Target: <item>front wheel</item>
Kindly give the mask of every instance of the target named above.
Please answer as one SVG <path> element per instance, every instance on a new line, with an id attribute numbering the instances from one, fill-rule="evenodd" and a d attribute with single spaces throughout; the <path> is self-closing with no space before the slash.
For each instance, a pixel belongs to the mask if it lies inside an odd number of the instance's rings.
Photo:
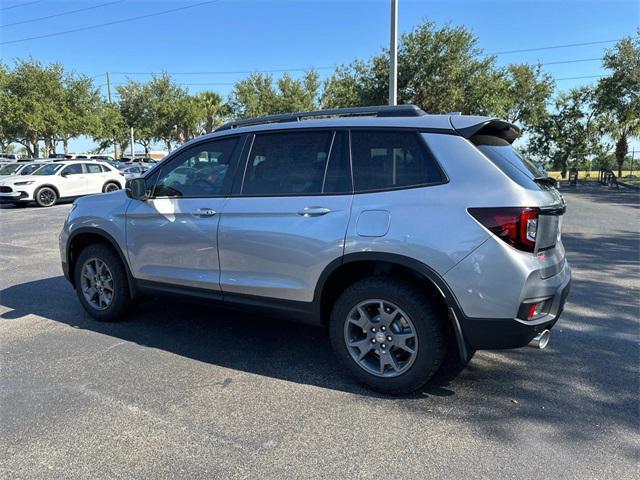
<path id="1" fill-rule="evenodd" d="M 438 310 L 424 293 L 412 283 L 390 277 L 372 277 L 354 283 L 341 294 L 334 306 L 330 321 L 330 335 L 333 348 L 342 366 L 358 381 L 377 391 L 395 394 L 410 393 L 425 385 L 439 368 L 445 355 L 443 320 Z"/>
<path id="2" fill-rule="evenodd" d="M 126 271 L 121 259 L 110 246 L 101 243 L 90 245 L 81 252 L 75 264 L 74 274 L 76 293 L 82 305 L 89 314 L 98 320 L 110 322 L 122 319 L 129 311 L 131 307 L 131 298 L 129 293 L 127 276 Z"/>
<path id="3" fill-rule="evenodd" d="M 53 188 L 47 187 L 42 187 L 35 192 L 34 197 L 37 204 L 41 207 L 48 207 L 53 206 L 57 202 L 58 196 L 56 192 Z"/>

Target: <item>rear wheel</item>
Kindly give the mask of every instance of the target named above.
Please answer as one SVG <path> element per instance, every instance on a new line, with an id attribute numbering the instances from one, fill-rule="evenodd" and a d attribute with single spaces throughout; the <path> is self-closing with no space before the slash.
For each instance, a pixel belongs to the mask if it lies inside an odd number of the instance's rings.
<path id="1" fill-rule="evenodd" d="M 126 270 L 120 258 L 114 250 L 107 245 L 99 243 L 90 245 L 81 252 L 75 264 L 74 278 L 77 296 L 87 312 L 99 321 L 116 321 L 122 319 L 129 311 L 132 303 L 129 293 Z"/>
<path id="2" fill-rule="evenodd" d="M 110 193 L 115 191 L 120 190 L 120 186 L 117 183 L 113 182 L 108 182 L 103 188 L 103 192 L 106 193 Z"/>
<path id="3" fill-rule="evenodd" d="M 42 207 L 48 207 L 53 206 L 57 202 L 58 196 L 56 192 L 53 188 L 47 187 L 42 187 L 35 192 L 34 197 L 37 204 Z"/>
<path id="4" fill-rule="evenodd" d="M 330 335 L 333 348 L 340 362 L 355 379 L 373 389 L 387 393 L 398 394 L 413 392 L 426 384 L 439 367 L 444 357 L 445 347 L 442 321 L 437 309 L 423 292 L 411 283 L 400 279 L 385 277 L 372 277 L 354 283 L 341 294 L 334 306 L 330 321 Z"/>

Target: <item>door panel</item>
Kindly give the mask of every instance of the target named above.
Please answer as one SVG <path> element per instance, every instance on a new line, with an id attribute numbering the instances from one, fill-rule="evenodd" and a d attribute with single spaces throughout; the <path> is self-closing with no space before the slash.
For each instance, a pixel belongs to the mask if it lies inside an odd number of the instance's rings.
<path id="1" fill-rule="evenodd" d="M 236 147 L 240 137 L 226 137 L 219 140 L 203 142 L 179 151 L 174 157 L 146 177 L 152 198 L 145 201 L 132 201 L 127 212 L 127 246 L 134 277 L 139 279 L 219 291 L 219 264 L 217 248 L 217 232 L 220 214 L 231 185 L 238 155 Z"/>
<path id="2" fill-rule="evenodd" d="M 221 267 L 221 287 L 224 292 L 306 302 L 312 302 L 317 282 L 326 265 L 343 255 L 345 234 L 348 225 L 352 198 L 346 132 L 334 132 L 329 129 L 256 134 L 246 160 L 240 196 L 228 199 L 221 217 L 218 236 Z"/>
<path id="3" fill-rule="evenodd" d="M 69 197 L 86 194 L 87 184 L 87 176 L 84 172 L 83 168 L 81 164 L 73 164 L 64 167 L 60 174 L 59 184 L 60 182 L 60 193 L 61 197 Z"/>
<path id="4" fill-rule="evenodd" d="M 224 292 L 254 295 L 306 302 L 312 302 L 316 283 L 327 264 L 343 255 L 345 233 L 349 220 L 351 195 L 320 196 L 284 197 L 230 198 L 225 205 L 219 228 L 219 250 L 221 270 L 221 287 Z M 320 209 L 325 209 L 324 213 L 316 214 Z"/>
<path id="5" fill-rule="evenodd" d="M 216 233 L 224 198 L 162 198 L 143 201 L 132 201 L 127 212 L 127 239 L 128 253 L 133 275 L 137 279 L 176 284 L 185 286 L 219 290 L 219 264 L 217 250 Z"/>

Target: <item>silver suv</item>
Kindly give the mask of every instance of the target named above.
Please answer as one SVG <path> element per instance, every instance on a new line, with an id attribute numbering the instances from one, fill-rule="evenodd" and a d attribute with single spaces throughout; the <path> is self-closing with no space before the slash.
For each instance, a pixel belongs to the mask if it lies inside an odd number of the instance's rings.
<path id="1" fill-rule="evenodd" d="M 562 310 L 569 290 L 570 270 L 560 238 L 564 201 L 552 183 L 510 145 L 519 134 L 515 126 L 495 118 L 454 115 L 428 115 L 416 107 L 408 105 L 331 110 L 236 121 L 184 145 L 140 178 L 130 180 L 125 191 L 77 199 L 60 235 L 62 266 L 84 308 L 97 320 L 112 321 L 123 318 L 142 296 L 184 295 L 240 307 L 257 307 L 276 315 L 326 327 L 339 362 L 352 376 L 375 390 L 404 394 L 422 387 L 436 372 L 455 373 L 465 365 L 477 349 L 516 348 L 532 343 L 543 348 Z"/>

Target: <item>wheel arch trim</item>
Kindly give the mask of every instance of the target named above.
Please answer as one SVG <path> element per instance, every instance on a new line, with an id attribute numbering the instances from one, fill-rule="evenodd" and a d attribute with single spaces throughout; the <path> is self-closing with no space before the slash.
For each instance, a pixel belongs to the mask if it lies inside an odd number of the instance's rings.
<path id="1" fill-rule="evenodd" d="M 434 269 L 423 263 L 410 257 L 398 254 L 383 252 L 354 252 L 343 256 L 331 262 L 321 273 L 314 292 L 314 302 L 320 307 L 327 282 L 333 273 L 343 266 L 352 263 L 364 261 L 383 262 L 398 265 L 414 271 L 430 282 L 438 291 L 444 299 L 448 311 L 452 314 L 450 321 L 456 337 L 456 341 L 461 359 L 467 360 L 469 348 L 464 336 L 459 319 L 463 314 L 455 294 L 440 275 Z"/>
<path id="2" fill-rule="evenodd" d="M 130 267 L 125 255 L 120 246 L 113 236 L 101 229 L 94 227 L 87 226 L 77 228 L 70 234 L 65 246 L 66 257 L 69 264 L 69 280 L 75 289 L 75 276 L 74 272 L 75 262 L 71 263 L 71 248 L 75 239 L 79 236 L 85 234 L 95 235 L 101 237 L 111 246 L 112 246 L 118 255 L 124 266 L 127 274 L 128 285 L 131 297 L 133 298 L 136 296 L 137 292 L 135 281 L 131 273 Z"/>

